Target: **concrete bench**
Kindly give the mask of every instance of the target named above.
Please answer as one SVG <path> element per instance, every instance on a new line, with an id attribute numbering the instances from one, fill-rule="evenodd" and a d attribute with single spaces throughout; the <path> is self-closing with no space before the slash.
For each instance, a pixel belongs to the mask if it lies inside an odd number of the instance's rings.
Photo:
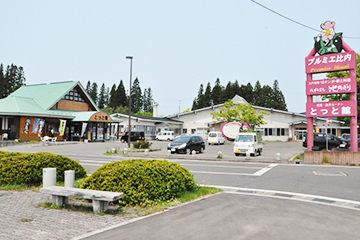
<path id="1" fill-rule="evenodd" d="M 95 213 L 100 213 L 104 211 L 108 210 L 108 201 L 115 201 L 121 199 L 124 195 L 123 193 L 104 191 L 84 189 L 77 188 L 73 188 L 58 186 L 51 186 L 49 187 L 40 188 L 40 192 L 50 194 L 52 195 L 52 201 L 56 203 L 57 206 L 61 206 L 64 204 L 68 204 L 68 197 L 74 197 L 87 199 L 91 199 L 93 203 L 93 209 Z"/>

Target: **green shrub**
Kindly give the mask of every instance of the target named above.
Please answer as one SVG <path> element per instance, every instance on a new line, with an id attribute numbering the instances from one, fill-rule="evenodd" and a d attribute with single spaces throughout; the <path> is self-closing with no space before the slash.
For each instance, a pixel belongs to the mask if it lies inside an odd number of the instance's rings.
<path id="1" fill-rule="evenodd" d="M 151 143 L 147 140 L 143 141 L 137 141 L 133 143 L 133 147 L 139 149 L 144 149 L 151 148 L 149 147 L 153 144 Z"/>
<path id="2" fill-rule="evenodd" d="M 56 168 L 57 176 L 57 181 L 64 181 L 64 171 L 69 170 L 74 170 L 76 179 L 86 177 L 86 172 L 83 166 L 82 166 L 76 161 L 64 156 L 51 153 L 42 152 L 34 153 L 20 153 L 8 152 L 0 151 L 0 184 L 27 184 L 40 185 L 42 181 L 43 168 Z"/>
<path id="3" fill-rule="evenodd" d="M 164 201 L 172 199 L 176 197 L 182 192 L 192 189 L 195 184 L 193 176 L 189 171 L 178 164 L 164 160 L 150 160 L 134 159 L 132 160 L 125 160 L 106 164 L 96 170 L 92 175 L 85 179 L 81 187 L 87 189 L 99 190 L 115 192 L 123 192 L 124 196 L 119 202 L 122 206 L 144 204 L 156 201 Z"/>

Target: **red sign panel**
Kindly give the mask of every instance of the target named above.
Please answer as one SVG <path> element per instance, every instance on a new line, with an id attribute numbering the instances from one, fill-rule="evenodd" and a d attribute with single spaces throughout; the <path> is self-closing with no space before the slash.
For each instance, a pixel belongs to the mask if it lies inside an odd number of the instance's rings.
<path id="1" fill-rule="evenodd" d="M 357 106 L 356 101 L 334 101 L 332 102 L 308 102 L 306 105 L 306 116 L 309 117 L 323 117 L 334 116 L 338 117 L 347 116 L 356 116 L 357 111 Z"/>
<path id="2" fill-rule="evenodd" d="M 355 69 L 356 65 L 356 61 L 353 60 L 357 58 L 355 52 L 342 52 L 344 53 L 330 54 L 326 54 L 326 55 L 306 57 L 305 61 L 306 69 L 306 73 L 317 73 L 335 71 L 339 71 L 351 69 Z"/>
<path id="3" fill-rule="evenodd" d="M 332 94 L 347 93 L 356 92 L 356 78 L 352 78 L 348 77 L 348 78 L 327 79 L 308 81 L 306 81 L 306 94 L 309 95 L 315 95 Z"/>

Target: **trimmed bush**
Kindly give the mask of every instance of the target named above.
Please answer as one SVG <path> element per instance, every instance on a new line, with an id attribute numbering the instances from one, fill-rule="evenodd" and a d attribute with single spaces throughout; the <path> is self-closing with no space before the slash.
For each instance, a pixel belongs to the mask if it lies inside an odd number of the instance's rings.
<path id="1" fill-rule="evenodd" d="M 195 184 L 192 174 L 186 169 L 176 163 L 169 162 L 166 160 L 150 160 L 135 159 L 131 160 L 125 160 L 106 164 L 96 170 L 92 175 L 85 179 L 81 187 L 87 189 L 99 190 L 115 192 L 123 192 L 124 196 L 119 202 L 122 206 L 130 205 L 134 205 L 150 203 L 156 201 L 163 201 L 172 199 L 178 196 L 182 192 L 192 189 Z"/>
<path id="2" fill-rule="evenodd" d="M 147 140 L 143 141 L 139 141 L 133 142 L 133 147 L 139 149 L 144 149 L 151 148 L 149 147 L 153 144 L 151 143 Z"/>
<path id="3" fill-rule="evenodd" d="M 20 153 L 8 152 L 0 151 L 0 184 L 23 184 L 40 185 L 42 181 L 43 168 L 56 168 L 57 176 L 57 181 L 64 181 L 64 171 L 69 170 L 74 170 L 76 179 L 86 177 L 86 172 L 83 166 L 82 166 L 76 161 L 69 158 L 65 156 L 45 152 L 31 153 Z"/>

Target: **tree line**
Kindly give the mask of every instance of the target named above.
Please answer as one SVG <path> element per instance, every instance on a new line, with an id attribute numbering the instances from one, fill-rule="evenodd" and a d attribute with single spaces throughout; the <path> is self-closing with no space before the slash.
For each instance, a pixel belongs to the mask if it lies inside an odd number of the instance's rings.
<path id="1" fill-rule="evenodd" d="M 110 114 L 115 113 L 124 113 L 128 114 L 129 95 L 126 91 L 122 80 L 121 80 L 117 87 L 116 84 L 112 84 L 111 91 L 103 82 L 99 90 L 97 83 L 88 81 L 85 89 L 95 103 L 101 110 Z M 150 87 L 144 89 L 144 92 L 142 92 L 138 78 L 136 78 L 133 83 L 131 90 L 131 113 L 138 115 L 143 115 L 152 116 L 153 110 L 153 100 L 152 91 Z"/>
<path id="2" fill-rule="evenodd" d="M 246 101 L 252 105 L 263 107 L 270 108 L 287 111 L 287 107 L 284 96 L 279 88 L 279 84 L 277 80 L 274 81 L 273 88 L 268 85 L 261 86 L 260 82 L 258 80 L 254 87 L 249 83 L 245 85 L 239 85 L 237 80 L 233 83 L 229 81 L 225 88 L 220 83 L 219 77 L 215 82 L 213 89 L 208 81 L 205 91 L 203 84 L 201 84 L 198 93 L 197 97 L 193 101 L 192 110 L 200 109 L 205 107 L 209 107 L 214 105 L 221 104 L 231 99 L 236 95 L 243 97 Z"/>
<path id="3" fill-rule="evenodd" d="M 0 98 L 4 98 L 8 96 L 13 92 L 25 84 L 26 79 L 25 79 L 23 67 L 19 66 L 18 68 L 15 64 L 8 65 L 5 70 L 4 67 L 2 63 L 0 65 Z"/>

